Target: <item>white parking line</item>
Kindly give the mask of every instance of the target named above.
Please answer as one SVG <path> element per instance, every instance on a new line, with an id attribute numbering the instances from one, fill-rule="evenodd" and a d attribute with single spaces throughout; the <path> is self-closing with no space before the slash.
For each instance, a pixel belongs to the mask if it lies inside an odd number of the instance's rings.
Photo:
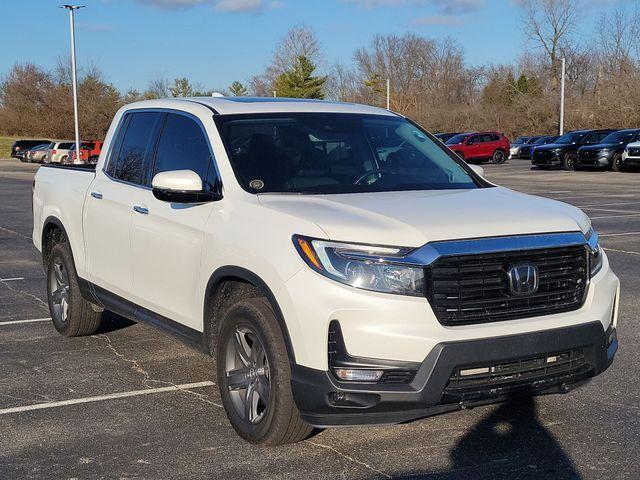
<path id="1" fill-rule="evenodd" d="M 619 236 L 636 235 L 640 235 L 640 232 L 622 232 L 620 233 L 600 234 L 597 235 L 600 237 L 608 237 Z"/>
<path id="2" fill-rule="evenodd" d="M 10 325 L 21 324 L 29 323 L 44 322 L 49 321 L 52 319 L 49 317 L 45 318 L 31 319 L 20 320 L 6 321 L 0 321 L 0 326 Z"/>
<path id="3" fill-rule="evenodd" d="M 589 217 L 593 220 L 605 219 L 614 218 L 631 217 L 635 217 L 640 216 L 640 213 L 633 213 L 629 214 L 611 215 L 601 216 L 597 216 Z"/>
<path id="4" fill-rule="evenodd" d="M 610 251 L 611 252 L 629 254 L 636 255 L 640 255 L 640 252 L 629 251 L 616 249 L 608 248 L 602 248 L 606 251 Z"/>
<path id="5" fill-rule="evenodd" d="M 102 401 L 137 396 L 168 392 L 172 392 L 193 389 L 207 387 L 215 385 L 212 381 L 204 381 L 202 382 L 192 383 L 140 390 L 130 391 L 91 397 L 87 397 L 53 402 L 47 402 L 25 406 L 0 409 L 0 415 L 25 412 L 29 411 L 53 408 L 64 406 Z"/>
<path id="6" fill-rule="evenodd" d="M 15 277 L 13 278 L 0 278 L 0 282 L 6 282 L 15 281 L 24 280 L 24 277 Z"/>
<path id="7" fill-rule="evenodd" d="M 625 202 L 605 203 L 591 204 L 581 205 L 577 205 L 578 208 L 599 207 L 609 206 L 628 205 L 635 205 L 640 204 L 640 202 L 638 201 L 634 201 L 630 202 Z"/>

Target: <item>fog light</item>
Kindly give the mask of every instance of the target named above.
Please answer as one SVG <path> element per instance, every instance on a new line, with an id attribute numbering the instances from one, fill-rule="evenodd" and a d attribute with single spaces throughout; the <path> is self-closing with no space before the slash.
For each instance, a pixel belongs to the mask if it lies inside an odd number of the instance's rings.
<path id="1" fill-rule="evenodd" d="M 490 371 L 489 367 L 481 367 L 479 368 L 474 368 L 470 369 L 460 370 L 460 376 L 469 376 L 482 374 L 486 374 L 490 373 Z"/>
<path id="2" fill-rule="evenodd" d="M 335 374 L 340 380 L 349 381 L 370 381 L 368 382 L 378 381 L 382 377 L 383 371 L 381 370 L 374 370 L 352 369 L 334 369 Z"/>

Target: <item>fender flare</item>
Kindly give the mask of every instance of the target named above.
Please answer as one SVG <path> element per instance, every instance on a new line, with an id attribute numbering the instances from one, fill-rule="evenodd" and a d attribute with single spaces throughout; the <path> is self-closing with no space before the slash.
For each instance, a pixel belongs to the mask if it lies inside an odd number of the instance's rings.
<path id="1" fill-rule="evenodd" d="M 42 256 L 43 264 L 44 266 L 46 252 L 45 249 L 45 243 L 47 231 L 47 227 L 52 224 L 56 226 L 61 229 L 65 237 L 68 239 L 70 238 L 63 224 L 59 219 L 60 218 L 50 215 L 52 216 L 47 217 L 43 223 L 41 234 Z M 72 260 L 73 258 L 73 251 L 69 240 L 69 249 L 71 250 Z"/>
<path id="2" fill-rule="evenodd" d="M 277 321 L 282 333 L 289 358 L 291 364 L 295 364 L 295 355 L 289 332 L 280 307 L 273 293 L 264 280 L 259 276 L 246 268 L 230 265 L 220 267 L 213 272 L 208 281 L 205 292 L 205 300 L 215 290 L 223 279 L 228 278 L 233 278 L 245 281 L 256 286 L 261 294 L 268 300 L 274 312 Z M 210 330 L 211 326 L 209 321 L 207 321 L 207 315 L 208 301 L 203 306 L 203 326 L 205 341 L 210 337 L 211 332 Z"/>

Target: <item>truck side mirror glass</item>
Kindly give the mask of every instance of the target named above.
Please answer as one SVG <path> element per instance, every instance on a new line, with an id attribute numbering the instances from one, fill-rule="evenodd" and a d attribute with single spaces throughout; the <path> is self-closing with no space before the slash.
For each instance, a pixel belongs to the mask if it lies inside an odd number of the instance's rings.
<path id="1" fill-rule="evenodd" d="M 207 191 L 203 190 L 203 184 L 202 180 L 198 174 L 191 170 L 175 170 L 158 173 L 154 176 L 152 182 L 152 191 L 154 195 L 158 200 L 176 203 L 200 203 L 218 200 L 222 197 L 218 191 Z"/>

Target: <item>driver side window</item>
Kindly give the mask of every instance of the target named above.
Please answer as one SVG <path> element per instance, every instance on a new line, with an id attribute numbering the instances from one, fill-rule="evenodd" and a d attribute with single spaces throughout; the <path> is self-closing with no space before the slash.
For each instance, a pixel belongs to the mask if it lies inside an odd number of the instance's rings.
<path id="1" fill-rule="evenodd" d="M 161 131 L 156 153 L 153 175 L 161 172 L 177 170 L 191 170 L 198 174 L 203 181 L 213 183 L 209 177 L 215 173 L 211 163 L 213 158 L 203 131 L 199 124 L 193 119 L 183 115 L 168 113 Z"/>

